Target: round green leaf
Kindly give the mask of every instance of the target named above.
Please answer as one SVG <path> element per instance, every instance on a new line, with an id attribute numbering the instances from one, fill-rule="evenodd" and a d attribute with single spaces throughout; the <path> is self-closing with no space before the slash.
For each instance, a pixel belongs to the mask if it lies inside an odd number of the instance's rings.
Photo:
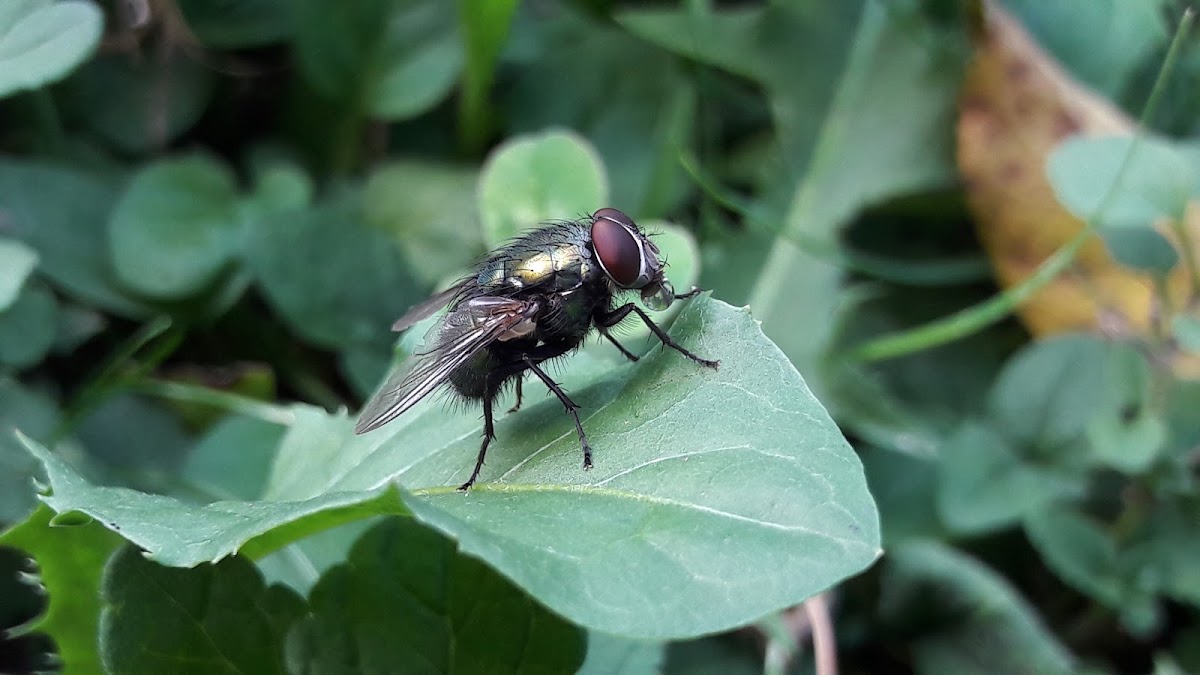
<path id="1" fill-rule="evenodd" d="M 20 369 L 34 366 L 42 360 L 54 345 L 58 319 L 58 305 L 54 296 L 43 284 L 30 284 L 25 287 L 12 306 L 0 313 L 0 363 Z"/>
<path id="2" fill-rule="evenodd" d="M 1115 611 L 1120 612 L 1126 625 L 1141 625 L 1144 629 L 1153 626 L 1159 618 L 1154 596 L 1138 586 L 1137 575 L 1144 570 L 1132 571 L 1123 567 L 1117 543 L 1103 526 L 1072 507 L 1064 505 L 1053 505 L 1025 520 L 1025 533 L 1046 565 L 1067 584 Z"/>
<path id="3" fill-rule="evenodd" d="M 64 116 L 77 120 L 116 148 L 129 153 L 145 153 L 163 148 L 191 128 L 200 118 L 212 98 L 218 78 L 210 64 L 183 49 L 172 49 L 161 58 L 142 58 L 124 54 L 103 54 L 90 61 L 64 83 L 61 89 Z"/>
<path id="4" fill-rule="evenodd" d="M 137 174 L 118 202 L 110 219 L 110 248 L 118 278 L 132 289 L 149 296 L 170 299 L 190 297 L 208 288 L 231 262 L 240 245 L 241 223 L 237 214 L 237 193 L 233 177 L 223 165 L 203 154 L 151 164 Z"/>
<path id="5" fill-rule="evenodd" d="M 1171 326 L 1173 336 L 1181 348 L 1192 353 L 1200 353 L 1200 315 L 1192 314 L 1178 314 L 1173 318 Z"/>
<path id="6" fill-rule="evenodd" d="M 62 78 L 87 58 L 97 46 L 103 30 L 103 14 L 94 3 L 82 0 L 8 0 L 0 10 L 0 98 L 22 90 L 39 88 Z"/>
<path id="7" fill-rule="evenodd" d="M 107 238 L 107 220 L 117 193 L 110 178 L 54 165 L 0 160 L 0 202 L 3 206 L 4 222 L 19 238 L 36 250 L 40 258 L 38 271 L 60 288 L 88 304 L 122 316 L 138 318 L 150 314 L 145 305 L 119 284 L 111 267 Z"/>
<path id="8" fill-rule="evenodd" d="M 607 205 L 608 189 L 602 160 L 587 141 L 573 132 L 553 131 L 542 134 L 518 137 L 504 143 L 494 151 L 485 164 L 479 190 L 479 205 L 486 243 L 493 248 L 521 232 L 546 221 L 581 217 Z"/>
<path id="9" fill-rule="evenodd" d="M 409 307 L 422 299 L 422 290 L 405 263 L 398 246 L 388 235 L 366 224 L 357 194 L 346 194 L 307 210 L 278 212 L 254 223 L 247 252 L 248 262 L 268 300 L 300 336 L 339 351 L 354 345 L 386 345 L 390 341 L 389 325 Z"/>
<path id="10" fill-rule="evenodd" d="M 1112 225 L 1098 228 L 1098 232 L 1112 256 L 1119 264 L 1160 275 L 1165 275 L 1173 269 L 1179 260 L 1179 254 L 1173 245 L 1159 232 L 1141 223 L 1136 224 Z"/>
<path id="11" fill-rule="evenodd" d="M 1054 501 L 1075 497 L 1083 493 L 1083 476 L 1034 463 L 1022 456 L 999 431 L 976 421 L 970 420 L 963 423 L 959 430 L 949 437 L 941 450 L 937 492 L 937 507 L 942 520 L 953 532 L 974 534 L 1004 528 Z"/>
<path id="12" fill-rule="evenodd" d="M 416 116 L 438 103 L 452 88 L 462 68 L 463 50 L 457 36 L 455 4 L 441 0 L 371 0 L 349 3 L 332 13 L 326 0 L 302 0 L 292 4 L 295 20 L 295 46 L 304 76 L 326 97 L 353 106 L 353 111 L 391 120 L 398 120 Z"/>
<path id="13" fill-rule="evenodd" d="M 1143 136 L 1135 147 L 1133 136 L 1097 138 L 1072 137 L 1057 147 L 1047 163 L 1047 173 L 1058 199 L 1079 218 L 1087 220 L 1099 217 L 1099 226 L 1128 227 L 1133 224 L 1149 227 L 1161 218 L 1181 218 L 1189 199 L 1200 192 L 1200 177 L 1183 153 L 1166 140 Z M 1126 161 L 1132 147 L 1133 153 Z"/>
<path id="14" fill-rule="evenodd" d="M 38 258 L 37 252 L 19 241 L 6 238 L 0 238 L 0 312 L 5 311 L 15 302 L 26 280 L 37 264 Z"/>
<path id="15" fill-rule="evenodd" d="M 456 275 L 485 252 L 474 197 L 478 171 L 423 162 L 394 162 L 375 172 L 367 182 L 363 197 L 365 219 L 374 227 L 392 234 L 402 249 L 407 263 L 422 282 L 431 287 L 448 275 Z"/>

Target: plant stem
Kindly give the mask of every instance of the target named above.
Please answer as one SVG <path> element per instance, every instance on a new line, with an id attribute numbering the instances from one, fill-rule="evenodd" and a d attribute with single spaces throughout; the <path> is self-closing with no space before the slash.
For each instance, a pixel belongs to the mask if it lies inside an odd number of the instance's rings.
<path id="1" fill-rule="evenodd" d="M 822 593 L 807 600 L 803 606 L 809 619 L 813 636 L 815 667 L 817 675 L 837 675 L 838 670 L 836 648 L 836 639 L 830 613 L 826 594 Z"/>
<path id="2" fill-rule="evenodd" d="M 129 390 L 139 393 L 182 402 L 197 403 L 258 419 L 280 425 L 287 426 L 294 422 L 294 415 L 287 407 L 261 401 L 233 393 L 192 384 L 152 378 L 145 378 L 129 385 Z"/>
<path id="3" fill-rule="evenodd" d="M 119 388 L 121 379 L 132 377 L 125 369 L 126 363 L 145 347 L 171 330 L 172 319 L 164 315 L 150 320 L 119 345 L 102 363 L 95 373 L 74 398 L 53 437 L 57 440 L 67 435 L 82 416 L 115 390 Z M 177 348 L 182 339 L 182 332 L 177 331 L 170 334 L 136 370 L 144 373 L 155 367 Z"/>

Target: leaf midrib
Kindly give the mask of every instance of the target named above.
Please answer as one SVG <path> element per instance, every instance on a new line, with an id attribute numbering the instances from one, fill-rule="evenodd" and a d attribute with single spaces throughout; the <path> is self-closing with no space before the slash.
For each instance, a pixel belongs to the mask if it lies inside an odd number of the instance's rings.
<path id="1" fill-rule="evenodd" d="M 804 533 L 848 545 L 864 547 L 864 543 L 857 540 L 841 538 L 806 527 L 765 521 L 707 506 L 671 498 L 591 485 L 488 483 L 472 487 L 470 494 L 482 492 L 523 494 L 532 493 L 567 493 L 627 500 L 699 512 L 778 531 Z M 459 492 L 457 488 L 449 486 L 435 487 L 410 490 L 410 494 L 417 497 L 435 497 Z M 862 525 L 855 519 L 856 524 Z"/>

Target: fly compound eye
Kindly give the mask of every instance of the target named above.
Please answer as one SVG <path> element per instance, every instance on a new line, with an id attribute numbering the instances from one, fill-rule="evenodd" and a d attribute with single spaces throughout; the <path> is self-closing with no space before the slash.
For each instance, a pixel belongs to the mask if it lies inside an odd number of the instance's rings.
<path id="1" fill-rule="evenodd" d="M 630 218 L 616 209 L 604 208 L 594 213 L 591 231 L 592 245 L 601 268 L 614 283 L 623 288 L 640 288 L 648 284 L 653 274 L 644 246 L 644 240 Z"/>

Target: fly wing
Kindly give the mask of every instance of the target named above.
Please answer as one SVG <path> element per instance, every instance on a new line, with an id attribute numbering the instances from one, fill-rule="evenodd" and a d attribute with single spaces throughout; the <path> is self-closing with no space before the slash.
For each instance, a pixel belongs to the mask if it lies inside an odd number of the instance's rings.
<path id="1" fill-rule="evenodd" d="M 466 282 L 465 280 L 459 282 L 412 307 L 392 325 L 392 330 L 396 332 L 404 331 L 422 320 L 431 316 L 448 303 L 462 289 Z"/>
<path id="2" fill-rule="evenodd" d="M 494 341 L 527 334 L 532 328 L 538 304 L 531 301 L 485 296 L 467 300 L 453 310 L 430 333 L 423 348 L 412 355 L 407 364 L 396 372 L 365 407 L 355 427 L 355 432 L 361 434 L 379 427 L 394 419 L 417 403 L 446 380 L 452 372 Z"/>

